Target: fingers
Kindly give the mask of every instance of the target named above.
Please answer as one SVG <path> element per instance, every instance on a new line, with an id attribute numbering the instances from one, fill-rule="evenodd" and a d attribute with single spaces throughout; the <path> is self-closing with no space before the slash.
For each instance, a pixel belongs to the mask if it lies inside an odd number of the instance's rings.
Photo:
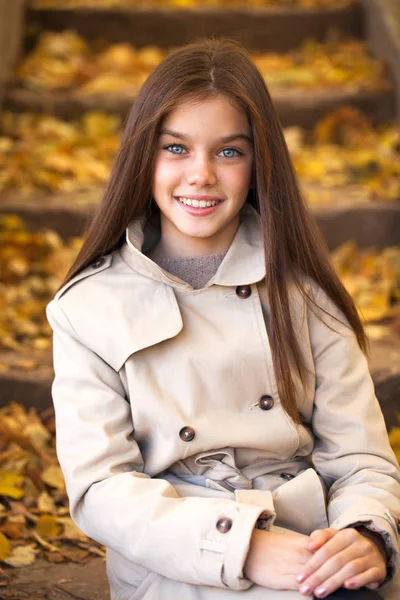
<path id="1" fill-rule="evenodd" d="M 357 559 L 344 567 L 338 572 L 313 588 L 311 585 L 306 592 L 300 591 L 308 594 L 312 592 L 316 598 L 324 598 L 338 589 L 344 587 L 347 589 L 358 589 L 376 580 L 379 568 L 375 567 L 368 569 L 365 564 L 365 559 Z M 358 573 L 357 575 L 349 576 L 352 573 Z"/>
<path id="2" fill-rule="evenodd" d="M 378 588 L 379 587 L 379 583 L 378 582 L 374 582 L 365 586 L 366 587 L 372 590 L 374 590 Z M 347 584 L 348 586 L 348 582 L 345 582 L 345 586 Z"/>
<path id="3" fill-rule="evenodd" d="M 360 574 L 345 581 L 343 587 L 350 589 L 358 589 L 365 586 L 366 587 L 373 590 L 378 588 L 379 584 L 376 580 L 382 581 L 383 577 L 381 575 L 379 571 L 379 567 L 371 567 L 371 568 Z"/>
<path id="4" fill-rule="evenodd" d="M 316 543 L 323 539 L 327 540 L 314 554 L 305 567 L 300 572 L 297 579 L 299 583 L 303 582 L 310 576 L 324 565 L 325 565 L 330 558 L 343 550 L 352 543 L 351 535 L 336 535 L 339 533 L 337 530 L 329 529 L 315 531 Z M 351 532 L 354 530 L 345 530 L 346 532 Z"/>
<path id="5" fill-rule="evenodd" d="M 300 590 L 301 594 L 310 594 L 312 591 L 317 598 L 323 598 L 343 586 L 349 589 L 357 589 L 364 586 L 375 584 L 384 579 L 386 570 L 385 563 L 378 550 L 372 542 L 362 536 L 355 529 L 346 529 L 335 534 L 316 552 L 306 566 L 302 569 L 298 579 L 301 583 Z"/>
<path id="6" fill-rule="evenodd" d="M 353 580 L 357 574 L 368 566 L 365 558 L 357 558 L 354 556 L 349 557 L 349 552 L 343 551 L 336 554 L 327 561 L 303 582 L 300 588 L 300 593 L 307 594 L 313 592 L 315 596 L 322 598 L 329 593 L 331 593 L 342 586 L 346 580 Z"/>
<path id="7" fill-rule="evenodd" d="M 321 547 L 339 531 L 331 528 L 327 528 L 322 530 L 316 530 L 312 532 L 309 539 L 308 547 L 313 553 Z"/>

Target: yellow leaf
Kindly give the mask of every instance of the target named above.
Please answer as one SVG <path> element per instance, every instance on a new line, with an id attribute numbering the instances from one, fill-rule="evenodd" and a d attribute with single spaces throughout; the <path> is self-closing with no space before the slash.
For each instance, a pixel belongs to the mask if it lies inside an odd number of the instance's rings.
<path id="1" fill-rule="evenodd" d="M 70 540 L 87 541 L 87 537 L 75 524 L 70 517 L 61 517 L 63 518 L 58 518 L 58 522 L 64 527 L 63 531 L 62 538 Z"/>
<path id="2" fill-rule="evenodd" d="M 10 543 L 6 536 L 2 533 L 0 531 L 0 560 L 4 560 L 5 559 L 9 556 L 10 552 Z"/>
<path id="3" fill-rule="evenodd" d="M 398 448 L 400 451 L 400 427 L 394 427 L 396 428 L 392 428 L 389 434 L 389 439 L 390 443 L 393 448 Z"/>
<path id="4" fill-rule="evenodd" d="M 56 537 L 60 533 L 61 529 L 57 522 L 57 518 L 51 515 L 43 515 L 36 521 L 35 527 L 38 532 L 41 536 L 52 537 Z"/>
<path id="5" fill-rule="evenodd" d="M 44 491 L 39 496 L 37 500 L 37 504 L 38 508 L 41 513 L 52 513 L 55 509 L 55 505 L 53 501 L 53 500 L 48 493 Z"/>
<path id="6" fill-rule="evenodd" d="M 35 559 L 36 553 L 35 547 L 32 544 L 27 546 L 19 546 L 13 549 L 11 553 L 8 558 L 3 561 L 7 564 L 13 567 L 20 567 L 27 566 L 33 563 Z"/>
<path id="7" fill-rule="evenodd" d="M 23 482 L 23 476 L 7 471 L 0 469 L 0 495 L 8 496 L 14 499 L 19 499 L 23 497 L 23 492 L 20 488 Z"/>
<path id="8" fill-rule="evenodd" d="M 51 466 L 44 470 L 42 474 L 42 478 L 43 482 L 52 487 L 61 490 L 65 489 L 65 485 L 64 480 L 60 466 Z"/>

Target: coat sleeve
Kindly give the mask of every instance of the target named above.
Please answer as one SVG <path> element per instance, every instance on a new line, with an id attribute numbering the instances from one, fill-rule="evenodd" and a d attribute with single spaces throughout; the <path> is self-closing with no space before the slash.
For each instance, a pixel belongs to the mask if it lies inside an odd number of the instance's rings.
<path id="1" fill-rule="evenodd" d="M 343 315 L 321 289 L 317 294 L 316 301 L 319 308 L 310 310 L 309 321 L 311 342 L 316 374 L 316 386 L 312 422 L 312 426 L 315 436 L 315 443 L 312 457 L 315 468 L 324 479 L 328 487 L 328 519 L 331 527 L 338 529 L 362 525 L 380 534 L 384 541 L 388 559 L 388 580 L 392 578 L 398 565 L 400 502 L 400 475 L 397 462 L 390 445 L 381 409 L 375 395 L 373 382 L 368 367 L 367 361 L 357 342 L 356 336 Z"/>
<path id="2" fill-rule="evenodd" d="M 143 458 L 135 440 L 130 405 L 126 398 L 119 374 L 82 342 L 57 301 L 52 301 L 47 308 L 47 316 L 54 333 L 53 342 L 55 377 L 52 390 L 56 419 L 56 438 L 58 459 L 64 475 L 72 518 L 86 535 L 121 554 L 130 561 L 175 580 L 238 590 L 249 588 L 253 584 L 243 577 L 243 569 L 252 533 L 258 519 L 268 517 L 268 507 L 247 504 L 219 498 L 179 497 L 174 487 L 165 480 L 151 478 L 143 472 Z M 215 527 L 220 518 L 229 519 L 233 526 L 223 534 Z"/>

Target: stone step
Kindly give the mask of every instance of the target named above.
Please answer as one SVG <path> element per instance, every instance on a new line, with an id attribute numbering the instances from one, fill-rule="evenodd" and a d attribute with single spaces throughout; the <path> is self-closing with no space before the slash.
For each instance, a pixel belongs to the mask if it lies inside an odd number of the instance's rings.
<path id="1" fill-rule="evenodd" d="M 27 11 L 27 20 L 29 31 L 34 36 L 44 30 L 60 31 L 72 28 L 89 40 L 104 39 L 105 33 L 109 42 L 128 42 L 140 46 L 156 44 L 161 47 L 166 48 L 184 44 L 205 35 L 222 35 L 236 38 L 251 49 L 263 50 L 284 51 L 295 48 L 305 39 L 309 37 L 320 40 L 333 30 L 358 37 L 363 36 L 363 12 L 358 2 L 350 2 L 348 6 L 324 9 L 307 9 L 299 7 L 283 8 L 247 8 L 231 10 L 221 9 L 200 9 L 186 10 L 170 8 L 145 9 L 123 8 L 97 9 L 82 8 L 68 9 L 32 9 Z"/>
<path id="2" fill-rule="evenodd" d="M 52 357 L 51 352 L 35 352 L 20 355 L 10 352 L 0 352 L 0 365 L 8 366 L 8 370 L 0 373 L 0 406 L 6 405 L 12 400 L 16 401 L 27 407 L 33 406 L 39 411 L 45 410 L 51 406 L 51 386 L 53 378 Z M 400 328 L 399 335 L 389 334 L 381 340 L 372 340 L 370 347 L 370 357 L 369 362 L 377 393 L 388 429 L 397 425 L 397 415 L 400 409 L 398 401 L 400 394 Z M 25 367 L 29 361 L 33 361 L 38 365 L 30 370 Z"/>
<path id="3" fill-rule="evenodd" d="M 350 239 L 354 239 L 360 247 L 374 246 L 378 248 L 400 244 L 400 202 L 383 202 L 365 203 L 346 200 L 346 187 L 337 192 L 338 199 L 335 204 L 311 205 L 310 207 L 327 241 L 329 248 L 333 249 Z M 0 214 L 16 214 L 23 218 L 29 229 L 33 231 L 43 228 L 53 229 L 65 239 L 71 237 L 81 235 L 85 226 L 102 194 L 102 190 L 98 188 L 89 191 L 55 195 L 46 195 L 38 193 L 30 198 L 24 198 L 14 192 L 0 194 Z"/>
<path id="4" fill-rule="evenodd" d="M 396 100 L 392 89 L 382 90 L 369 90 L 344 88 L 334 89 L 294 89 L 270 86 L 270 91 L 282 125 L 286 127 L 296 125 L 310 130 L 319 119 L 331 111 L 343 105 L 351 105 L 368 114 L 372 121 L 376 123 L 384 123 L 394 119 L 396 112 Z M 84 96 L 75 91 L 48 91 L 40 93 L 10 84 L 6 88 L 3 104 L 4 109 L 16 112 L 27 111 L 39 112 L 54 115 L 60 118 L 69 119 L 77 118 L 89 110 L 98 110 L 119 115 L 125 118 L 135 100 L 135 96 L 119 94 L 100 94 Z"/>
<path id="5" fill-rule="evenodd" d="M 101 197 L 102 189 L 96 188 L 88 191 L 54 195 L 39 191 L 27 198 L 16 192 L 3 192 L 0 196 L 0 214 L 16 214 L 22 218 L 30 231 L 36 231 L 44 228 L 54 230 L 65 239 L 82 235 L 86 224 Z"/>
<path id="6" fill-rule="evenodd" d="M 327 242 L 329 249 L 332 250 L 352 238 L 360 247 L 370 247 L 383 248 L 388 246 L 400 244 L 400 201 L 396 202 L 352 203 L 345 200 L 338 200 L 335 205 L 311 206 L 311 210 L 317 221 Z"/>

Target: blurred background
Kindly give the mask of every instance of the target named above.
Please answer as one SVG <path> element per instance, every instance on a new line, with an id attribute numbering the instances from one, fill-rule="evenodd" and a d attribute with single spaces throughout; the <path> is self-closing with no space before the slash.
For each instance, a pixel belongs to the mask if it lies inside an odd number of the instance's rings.
<path id="1" fill-rule="evenodd" d="M 43 310 L 56 291 L 78 251 L 85 225 L 100 197 L 118 147 L 124 120 L 145 78 L 172 49 L 204 35 L 224 35 L 240 40 L 250 51 L 272 94 L 304 195 L 325 236 L 335 266 L 363 317 L 370 342 L 370 367 L 393 448 L 400 455 L 400 1 L 391 0 L 0 0 L 0 597 L 6 599 L 107 598 L 103 548 L 89 541 L 70 521 L 64 484 L 55 453 L 54 419 L 50 391 L 52 379 L 51 332 Z"/>

